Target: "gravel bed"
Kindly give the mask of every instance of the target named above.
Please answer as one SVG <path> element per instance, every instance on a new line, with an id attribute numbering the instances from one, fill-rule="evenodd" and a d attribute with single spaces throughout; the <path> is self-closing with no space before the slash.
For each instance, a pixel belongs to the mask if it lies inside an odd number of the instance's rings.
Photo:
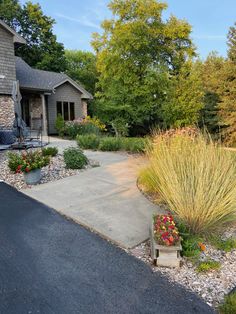
<path id="1" fill-rule="evenodd" d="M 176 282 L 193 291 L 202 297 L 208 305 L 215 307 L 223 301 L 224 295 L 228 294 L 236 285 L 236 250 L 234 250 L 229 253 L 216 249 L 209 245 L 206 245 L 206 251 L 201 253 L 200 259 L 203 260 L 210 258 L 220 262 L 222 267 L 218 270 L 213 270 L 206 273 L 200 273 L 196 271 L 196 266 L 192 264 L 188 259 L 182 257 L 182 264 L 180 268 L 174 268 L 158 267 L 154 265 L 150 255 L 150 240 L 130 250 L 130 253 L 141 260 L 150 265 L 154 272 L 159 272 L 167 276 L 170 281 Z M 225 234 L 226 237 L 236 237 L 235 229 L 229 229 Z"/>
<path id="2" fill-rule="evenodd" d="M 84 169 L 74 170 L 65 168 L 65 164 L 62 155 L 58 154 L 57 156 L 51 158 L 50 164 L 42 169 L 42 178 L 39 184 L 45 183 L 58 180 L 63 178 L 75 175 L 87 169 L 97 165 L 96 161 L 89 160 L 89 164 Z M 24 182 L 24 178 L 23 174 L 16 174 L 10 171 L 7 164 L 7 152 L 0 152 L 0 179 L 13 186 L 19 190 L 33 187 L 28 185 Z"/>

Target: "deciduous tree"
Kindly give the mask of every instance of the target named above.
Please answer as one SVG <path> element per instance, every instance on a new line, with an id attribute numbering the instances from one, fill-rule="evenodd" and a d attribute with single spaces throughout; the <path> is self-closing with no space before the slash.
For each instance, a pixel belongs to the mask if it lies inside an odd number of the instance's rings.
<path id="1" fill-rule="evenodd" d="M 109 5 L 114 17 L 110 20 L 106 20 L 102 23 L 103 33 L 100 35 L 95 33 L 92 43 L 94 48 L 97 53 L 97 66 L 99 73 L 98 91 L 97 96 L 100 102 L 99 110 L 106 121 L 110 121 L 118 117 L 122 117 L 131 127 L 130 130 L 137 130 L 139 127 L 147 129 L 152 125 L 158 123 L 161 119 L 161 106 L 166 97 L 168 91 L 170 80 L 169 76 L 173 74 L 177 75 L 185 61 L 190 57 L 194 55 L 194 48 L 189 36 L 191 31 L 191 27 L 186 21 L 180 20 L 172 15 L 166 22 L 162 18 L 163 11 L 167 8 L 166 4 L 159 1 L 151 0 L 112 0 Z"/>

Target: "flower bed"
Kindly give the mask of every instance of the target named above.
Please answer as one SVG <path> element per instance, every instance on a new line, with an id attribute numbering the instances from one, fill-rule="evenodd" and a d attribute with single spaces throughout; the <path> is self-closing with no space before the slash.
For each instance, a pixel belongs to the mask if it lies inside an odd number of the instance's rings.
<path id="1" fill-rule="evenodd" d="M 41 184 L 49 182 L 54 181 L 77 174 L 84 170 L 92 167 L 94 162 L 92 161 L 87 165 L 86 165 L 85 169 L 80 170 L 78 169 L 73 170 L 71 169 L 67 169 L 65 165 L 63 155 L 58 155 L 51 158 L 50 164 L 42 168 L 42 177 L 40 183 Z M 32 187 L 25 183 L 24 178 L 22 173 L 15 173 L 9 170 L 8 165 L 8 160 L 6 152 L 0 152 L 0 179 L 9 184 L 20 190 L 21 189 L 26 189 Z"/>

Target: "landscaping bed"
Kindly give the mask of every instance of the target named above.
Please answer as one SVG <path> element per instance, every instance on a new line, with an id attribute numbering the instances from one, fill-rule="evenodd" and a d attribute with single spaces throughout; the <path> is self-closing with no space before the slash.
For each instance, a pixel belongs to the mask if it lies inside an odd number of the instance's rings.
<path id="1" fill-rule="evenodd" d="M 90 160 L 88 164 L 82 169 L 66 169 L 64 159 L 62 155 L 58 154 L 57 156 L 52 157 L 49 165 L 42 168 L 42 176 L 41 180 L 39 184 L 42 184 L 61 179 L 67 177 L 71 176 L 76 175 L 82 171 L 92 167 L 96 162 Z M 15 173 L 11 171 L 8 167 L 8 163 L 7 152 L 0 152 L 0 179 L 20 190 L 21 189 L 31 188 L 31 186 L 26 184 L 24 180 L 24 177 L 22 173 Z"/>
<path id="2" fill-rule="evenodd" d="M 155 255 L 150 255 L 150 245 L 153 253 L 153 243 L 145 242 L 131 250 L 132 254 L 150 265 L 154 272 L 158 271 L 167 276 L 172 281 L 178 282 L 187 288 L 197 293 L 211 306 L 217 308 L 223 302 L 225 297 L 236 285 L 236 210 L 235 206 L 236 198 L 236 187 L 235 176 L 236 172 L 235 153 L 226 150 L 217 143 L 213 142 L 209 135 L 198 132 L 185 132 L 185 130 L 178 130 L 174 132 L 158 133 L 153 137 L 152 145 L 147 150 L 148 163 L 140 172 L 138 186 L 141 191 L 149 200 L 162 207 L 166 214 L 162 215 L 165 219 L 165 224 L 160 224 L 161 219 L 154 217 L 153 229 L 155 233 L 156 241 L 161 241 L 164 246 L 174 246 L 171 230 L 177 226 L 177 231 L 181 238 L 182 254 L 181 266 L 178 268 L 154 267 Z M 172 227 L 168 219 L 171 214 L 175 222 Z M 160 258 L 157 254 L 156 261 Z"/>
<path id="3" fill-rule="evenodd" d="M 182 259 L 182 264 L 180 268 L 174 268 L 158 267 L 154 265 L 150 255 L 150 240 L 130 250 L 131 254 L 143 261 L 152 267 L 153 272 L 159 272 L 167 276 L 171 282 L 176 282 L 193 291 L 202 297 L 206 301 L 208 305 L 216 307 L 223 301 L 225 295 L 229 293 L 236 285 L 236 251 L 235 249 L 230 252 L 226 252 L 222 250 L 218 250 L 210 245 L 206 245 L 206 251 L 201 253 L 200 259 L 205 260 L 206 258 L 210 258 L 220 262 L 221 265 L 219 270 L 211 270 L 207 272 L 198 272 L 196 266 L 188 259 L 184 257 Z M 236 236 L 235 228 L 227 230 L 225 234 L 227 237 Z"/>

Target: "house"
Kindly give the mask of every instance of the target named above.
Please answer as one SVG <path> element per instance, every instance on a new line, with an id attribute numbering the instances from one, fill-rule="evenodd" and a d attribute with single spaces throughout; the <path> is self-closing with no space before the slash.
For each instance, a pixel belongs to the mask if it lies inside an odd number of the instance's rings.
<path id="1" fill-rule="evenodd" d="M 37 130 L 41 126 L 44 134 L 56 134 L 55 123 L 57 115 L 60 114 L 64 117 L 65 121 L 80 118 L 87 115 L 87 102 L 92 99 L 92 95 L 88 92 L 80 85 L 65 74 L 48 71 L 38 70 L 31 67 L 21 58 L 15 56 L 15 48 L 19 45 L 26 44 L 25 40 L 5 23 L 0 20 L 0 129 L 12 129 L 15 116 L 15 111 L 14 102 L 12 97 L 13 89 L 13 85 L 18 82 L 21 98 L 21 107 L 22 117 L 26 124 L 33 130 Z"/>

